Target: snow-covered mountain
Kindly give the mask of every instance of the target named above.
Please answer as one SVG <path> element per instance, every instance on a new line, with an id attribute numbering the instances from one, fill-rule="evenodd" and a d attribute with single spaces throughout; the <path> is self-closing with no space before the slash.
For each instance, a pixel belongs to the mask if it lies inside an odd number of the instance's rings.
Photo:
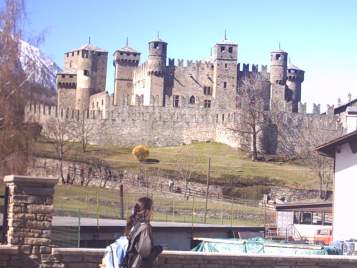
<path id="1" fill-rule="evenodd" d="M 43 54 L 39 48 L 33 46 L 26 42 L 21 40 L 20 44 L 21 48 L 21 54 L 20 59 L 22 68 L 29 77 L 30 81 L 36 82 L 48 88 L 55 90 L 56 86 L 56 73 L 62 70 L 54 61 L 53 62 L 50 58 Z"/>

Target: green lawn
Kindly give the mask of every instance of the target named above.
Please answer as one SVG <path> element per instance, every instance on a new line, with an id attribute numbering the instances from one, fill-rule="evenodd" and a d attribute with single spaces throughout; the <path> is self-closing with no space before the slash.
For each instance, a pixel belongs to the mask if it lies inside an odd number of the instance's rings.
<path id="1" fill-rule="evenodd" d="M 279 162 L 268 162 L 258 161 L 254 162 L 249 159 L 244 152 L 219 143 L 195 143 L 193 144 L 175 147 L 170 147 L 150 148 L 150 154 L 149 158 L 159 160 L 158 164 L 148 164 L 144 166 L 150 171 L 158 169 L 164 172 L 172 172 L 176 170 L 177 166 L 177 159 L 184 159 L 184 166 L 194 171 L 197 180 L 204 182 L 207 171 L 208 158 L 211 157 L 211 175 L 216 182 L 223 178 L 231 176 L 235 176 L 234 180 L 252 180 L 256 177 L 265 178 L 272 181 L 273 184 L 284 184 L 292 187 L 317 188 L 319 182 L 317 176 L 308 168 L 301 165 Z M 68 158 L 75 158 L 83 160 L 90 157 L 99 157 L 109 162 L 114 168 L 123 169 L 134 169 L 138 168 L 138 163 L 131 153 L 131 148 L 123 148 L 115 145 L 101 146 L 89 146 L 88 151 L 83 155 L 78 144 L 75 144 L 67 155 Z M 35 150 L 37 155 L 54 156 L 53 147 L 47 142 L 42 141 L 37 143 Z"/>

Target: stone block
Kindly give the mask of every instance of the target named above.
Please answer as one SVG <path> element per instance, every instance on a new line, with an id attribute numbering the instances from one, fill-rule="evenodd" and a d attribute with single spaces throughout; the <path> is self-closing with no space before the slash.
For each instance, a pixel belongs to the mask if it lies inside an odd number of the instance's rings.
<path id="1" fill-rule="evenodd" d="M 30 245 L 21 245 L 20 247 L 19 245 L 19 249 L 22 253 L 26 254 L 30 254 L 32 250 L 32 246 Z"/>
<path id="2" fill-rule="evenodd" d="M 42 245 L 46 246 L 50 244 L 50 239 L 44 238 L 24 238 L 24 243 L 28 245 L 37 245 L 41 246 Z"/>

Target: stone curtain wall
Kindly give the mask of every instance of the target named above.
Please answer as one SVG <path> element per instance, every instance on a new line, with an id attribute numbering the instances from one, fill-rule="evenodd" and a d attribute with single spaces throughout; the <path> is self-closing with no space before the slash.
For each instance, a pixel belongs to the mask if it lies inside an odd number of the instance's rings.
<path id="1" fill-rule="evenodd" d="M 154 267 L 157 268 L 233 268 L 242 268 L 246 267 L 255 268 L 357 268 L 357 257 L 333 256 L 306 256 L 302 257 L 294 256 L 250 255 L 235 255 L 229 254 L 207 253 L 186 252 L 174 251 L 164 251 L 159 257 Z M 52 268 L 97 268 L 104 254 L 104 249 L 63 249 L 57 248 L 52 251 Z"/>
<path id="2" fill-rule="evenodd" d="M 134 146 L 140 143 L 144 143 L 150 146 L 175 146 L 183 144 L 188 144 L 194 141 L 208 141 L 221 142 L 233 147 L 250 148 L 249 138 L 241 138 L 230 129 L 237 127 L 238 116 L 236 112 L 228 110 L 217 110 L 213 108 L 208 109 L 191 107 L 182 107 L 178 108 L 170 107 L 146 106 L 136 106 L 124 105 L 122 106 L 114 106 L 113 110 L 104 112 L 96 111 L 85 112 L 88 124 L 94 125 L 95 133 L 91 135 L 90 143 L 95 144 L 116 144 L 129 147 Z M 337 133 L 338 125 L 336 122 L 336 118 L 333 114 L 323 115 L 285 112 L 279 114 L 279 122 L 284 122 L 288 129 L 296 131 L 302 131 L 313 128 L 326 130 L 332 134 L 333 132 Z M 61 118 L 61 120 L 76 120 L 82 116 L 78 110 L 63 109 L 59 109 L 55 106 L 39 105 L 28 105 L 26 108 L 26 120 L 37 122 L 46 127 L 46 122 L 52 118 Z M 273 129 L 264 131 L 264 135 L 270 139 L 263 139 L 259 146 L 264 151 L 273 153 L 282 151 L 280 148 L 276 131 Z M 166 101 L 172 103 L 171 98 Z"/>

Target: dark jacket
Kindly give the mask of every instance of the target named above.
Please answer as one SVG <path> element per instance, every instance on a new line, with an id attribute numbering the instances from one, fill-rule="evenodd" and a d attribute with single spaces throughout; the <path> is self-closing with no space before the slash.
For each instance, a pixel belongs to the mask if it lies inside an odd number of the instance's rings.
<path id="1" fill-rule="evenodd" d="M 129 241 L 129 244 L 127 252 L 127 268 L 149 268 L 153 267 L 153 263 L 156 258 L 162 251 L 162 246 L 153 246 L 153 241 L 151 227 L 150 223 L 141 222 L 143 223 L 137 223 L 132 229 L 128 237 Z"/>

